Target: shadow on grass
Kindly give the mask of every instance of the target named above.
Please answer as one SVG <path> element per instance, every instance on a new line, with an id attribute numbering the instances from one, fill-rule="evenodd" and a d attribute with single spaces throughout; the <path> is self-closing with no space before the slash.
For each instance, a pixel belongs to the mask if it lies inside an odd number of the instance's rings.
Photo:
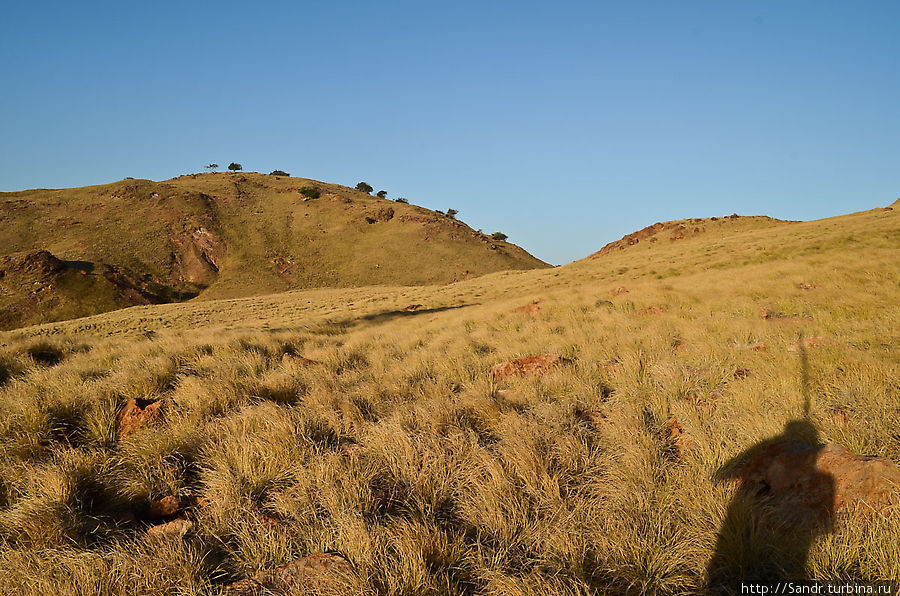
<path id="1" fill-rule="evenodd" d="M 833 528 L 835 483 L 832 475 L 818 470 L 816 465 L 819 441 L 818 431 L 810 419 L 809 371 L 807 355 L 801 334 L 799 343 L 801 360 L 801 384 L 804 401 L 804 417 L 787 422 L 782 433 L 752 446 L 733 458 L 715 472 L 715 481 L 739 480 L 739 488 L 729 504 L 726 516 L 719 530 L 715 552 L 707 567 L 707 587 L 710 594 L 742 594 L 742 583 L 808 579 L 806 571 L 810 547 L 817 536 Z"/>
<path id="2" fill-rule="evenodd" d="M 478 305 L 478 303 L 462 304 L 462 305 L 410 310 L 405 309 L 385 311 L 369 314 L 354 318 L 325 322 L 309 330 L 313 333 L 319 335 L 340 335 L 352 328 L 367 324 L 376 325 L 398 319 L 439 313 Z M 267 330 L 271 333 L 289 331 L 291 328 L 278 327 Z"/>

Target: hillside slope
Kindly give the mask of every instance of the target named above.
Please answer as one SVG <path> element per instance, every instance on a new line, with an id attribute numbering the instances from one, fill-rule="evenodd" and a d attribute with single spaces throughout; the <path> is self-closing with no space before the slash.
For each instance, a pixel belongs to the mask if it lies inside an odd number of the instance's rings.
<path id="1" fill-rule="evenodd" d="M 843 445 L 853 453 L 884 458 L 885 467 L 900 462 L 898 379 L 900 372 L 900 211 L 895 206 L 816 221 L 758 225 L 734 220 L 695 236 L 635 245 L 554 269 L 498 272 L 448 285 L 301 290 L 260 297 L 141 306 L 81 319 L 0 332 L 0 585 L 17 594 L 156 593 L 222 594 L 222 587 L 317 552 L 338 553 L 353 564 L 327 594 L 634 594 L 738 594 L 751 565 L 761 576 L 868 582 L 900 578 L 900 508 L 843 510 L 820 529 L 779 522 L 778 500 L 756 508 L 723 473 L 734 458 L 802 426 L 809 433 L 790 439 Z M 564 357 L 542 375 L 496 379 L 491 368 L 512 358 L 539 354 Z M 142 407 L 142 425 L 130 435 L 119 421 Z M 822 473 L 797 472 L 798 486 Z M 710 589 L 710 573 L 727 578 Z"/>
<path id="2" fill-rule="evenodd" d="M 159 296 L 198 295 L 203 299 L 259 295 L 299 288 L 446 283 L 501 270 L 548 267 L 514 244 L 496 241 L 447 216 L 416 206 L 380 199 L 346 187 L 303 179 L 250 173 L 230 174 L 194 174 L 163 182 L 125 180 L 107 185 L 70 189 L 0 193 L 0 257 L 14 253 L 45 250 L 60 260 L 84 262 L 99 268 L 112 267 L 164 288 Z M 111 305 L 108 301 L 71 306 L 70 311 L 101 312 Z M 311 200 L 297 192 L 302 188 L 315 188 L 321 196 Z M 35 322 L 28 317 L 20 317 L 20 324 Z M 6 320 L 16 320 L 15 313 L 9 311 Z"/>

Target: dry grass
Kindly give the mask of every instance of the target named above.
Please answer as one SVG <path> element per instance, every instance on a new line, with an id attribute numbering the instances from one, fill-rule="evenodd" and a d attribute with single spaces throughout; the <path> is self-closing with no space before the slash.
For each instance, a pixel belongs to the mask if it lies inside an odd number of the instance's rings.
<path id="1" fill-rule="evenodd" d="M 441 287 L 298 292 L 253 299 L 142 308 L 0 334 L 0 594 L 211 594 L 229 582 L 315 551 L 340 552 L 357 569 L 344 594 L 682 594 L 703 592 L 709 562 L 734 488 L 712 480 L 717 468 L 750 445 L 772 436 L 803 411 L 803 391 L 798 336 L 821 338 L 808 350 L 811 415 L 821 440 L 900 462 L 898 249 L 899 216 L 879 210 L 820 222 L 783 224 L 645 246 L 551 270 L 499 274 Z M 816 537 L 805 568 L 810 578 L 870 580 L 900 578 L 900 511 L 890 510 L 867 520 L 841 519 L 835 532 Z M 149 501 L 168 495 L 204 499 L 190 514 L 195 525 L 183 540 L 153 541 L 142 530 Z M 573 360 L 544 377 L 493 383 L 486 370 L 507 358 L 552 351 Z M 116 413 L 133 397 L 165 400 L 165 421 L 121 440 L 116 435 Z M 678 457 L 665 436 L 669 417 L 674 415 L 695 444 Z M 772 545 L 753 535 L 742 546 L 777 567 Z M 539 298 L 542 309 L 533 316 L 510 311 Z M 321 363 L 310 366 L 283 354 L 301 355 Z M 763 320 L 762 307 L 787 316 Z M 611 298 L 610 290 L 621 284 L 630 292 Z M 425 306 L 412 314 L 401 310 L 412 302 Z M 740 348 L 764 342 L 766 351 Z"/>

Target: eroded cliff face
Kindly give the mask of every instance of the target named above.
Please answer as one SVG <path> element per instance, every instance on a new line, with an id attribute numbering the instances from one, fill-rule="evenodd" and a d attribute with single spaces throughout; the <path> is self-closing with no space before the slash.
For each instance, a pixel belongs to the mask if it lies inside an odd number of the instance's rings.
<path id="1" fill-rule="evenodd" d="M 208 286 L 216 280 L 225 252 L 225 246 L 216 233 L 202 225 L 172 233 L 170 240 L 173 248 L 170 275 L 171 281 L 177 283 L 186 283 L 201 286 Z"/>

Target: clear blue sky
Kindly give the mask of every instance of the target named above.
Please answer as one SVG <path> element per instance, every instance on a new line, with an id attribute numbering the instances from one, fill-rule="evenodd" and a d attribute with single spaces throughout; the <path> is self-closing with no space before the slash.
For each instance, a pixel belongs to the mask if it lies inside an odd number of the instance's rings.
<path id="1" fill-rule="evenodd" d="M 455 208 L 471 227 L 503 231 L 538 257 L 557 264 L 581 258 L 622 235 L 659 220 L 738 213 L 812 219 L 888 204 L 900 196 L 900 7 L 897 1 L 722 2 L 705 2 L 91 2 L 5 2 L 0 21 L 0 190 L 101 184 L 129 176 L 159 180 L 202 169 L 206 163 L 239 161 L 248 170 L 284 169 L 295 175 L 351 185 L 361 180 L 433 209 Z"/>

